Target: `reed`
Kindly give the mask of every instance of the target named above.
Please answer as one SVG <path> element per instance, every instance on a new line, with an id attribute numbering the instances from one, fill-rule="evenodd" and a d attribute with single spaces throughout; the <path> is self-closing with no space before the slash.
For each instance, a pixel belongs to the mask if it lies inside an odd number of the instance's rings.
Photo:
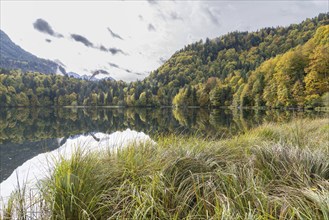
<path id="1" fill-rule="evenodd" d="M 98 154 L 85 152 L 81 149 L 76 151 L 70 160 L 62 159 L 58 162 L 54 173 L 41 184 L 41 197 L 44 202 L 43 217 L 53 219 L 329 219 L 329 119 L 311 119 L 296 120 L 286 124 L 267 124 L 230 139 L 220 140 L 201 139 L 197 137 L 158 136 L 155 144 L 150 142 L 145 144 L 133 143 L 127 147 Z M 14 195 L 8 204 L 3 219 L 10 218 L 13 213 L 23 219 L 27 212 L 20 208 L 15 209 L 15 203 L 20 202 Z"/>

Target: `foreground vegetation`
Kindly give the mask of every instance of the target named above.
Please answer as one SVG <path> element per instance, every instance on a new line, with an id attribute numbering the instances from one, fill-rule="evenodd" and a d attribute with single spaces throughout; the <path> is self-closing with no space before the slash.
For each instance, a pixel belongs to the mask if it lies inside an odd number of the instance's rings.
<path id="1" fill-rule="evenodd" d="M 157 138 L 157 144 L 132 144 L 125 148 L 102 154 L 88 153 L 81 150 L 77 151 L 71 159 L 58 161 L 55 173 L 42 182 L 40 195 L 39 210 L 33 212 L 40 218 L 63 219 L 221 219 L 329 219 L 329 118 L 311 120 L 307 119 L 297 120 L 284 124 L 265 124 L 244 134 L 226 140 L 201 140 L 197 137 L 186 138 L 174 136 Z M 21 193 L 16 193 L 8 204 L 4 218 L 10 219 L 14 213 L 19 213 L 21 218 L 32 215 Z"/>

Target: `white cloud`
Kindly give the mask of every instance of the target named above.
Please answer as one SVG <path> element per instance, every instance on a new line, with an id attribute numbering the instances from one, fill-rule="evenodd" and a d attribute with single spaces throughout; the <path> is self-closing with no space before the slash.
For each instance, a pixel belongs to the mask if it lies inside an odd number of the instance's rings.
<path id="1" fill-rule="evenodd" d="M 201 39 L 216 37 L 231 31 L 240 30 L 256 30 L 262 27 L 284 25 L 300 22 L 308 17 L 313 17 L 322 12 L 328 11 L 328 1 L 322 1 L 303 2 L 297 1 L 268 1 L 264 2 L 258 1 L 158 1 L 152 4 L 146 1 L 27 1 L 1 1 L 1 29 L 7 33 L 12 40 L 26 50 L 40 57 L 47 58 L 53 60 L 58 59 L 66 65 L 68 71 L 73 71 L 82 74 L 91 74 L 92 70 L 99 69 L 105 69 L 116 79 L 120 79 L 128 81 L 144 78 L 147 74 L 139 75 L 111 67 L 108 63 L 115 63 L 124 69 L 128 69 L 136 73 L 147 73 L 157 68 L 161 64 L 159 60 L 164 58 L 168 59 L 173 53 L 188 44 Z M 63 38 L 56 38 L 40 32 L 33 28 L 33 23 L 40 18 L 47 21 L 55 32 L 63 35 Z M 88 47 L 70 38 L 70 34 L 78 34 L 84 37 L 94 44 L 95 48 Z M 96 49 L 102 45 L 108 48 L 118 48 L 129 55 L 119 54 L 113 55 Z M 108 29 L 109 28 L 125 40 L 112 37 Z M 149 23 L 155 27 L 154 31 L 148 31 Z M 51 39 L 51 43 L 45 42 L 46 37 Z"/>

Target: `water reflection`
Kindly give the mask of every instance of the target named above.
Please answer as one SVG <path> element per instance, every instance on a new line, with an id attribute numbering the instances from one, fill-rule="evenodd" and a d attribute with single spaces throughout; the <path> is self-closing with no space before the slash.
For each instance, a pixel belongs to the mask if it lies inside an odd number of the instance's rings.
<path id="1" fill-rule="evenodd" d="M 97 133 L 86 135 L 82 135 L 78 137 L 68 139 L 57 149 L 45 153 L 41 153 L 33 157 L 14 169 L 10 176 L 0 183 L 0 207 L 3 207 L 2 205 L 7 203 L 11 193 L 15 191 L 19 186 L 19 185 L 24 183 L 24 187 L 27 193 L 29 193 L 31 189 L 35 188 L 38 181 L 45 178 L 54 171 L 56 163 L 62 158 L 69 159 L 76 151 L 78 147 L 82 152 L 89 153 L 97 153 L 105 151 L 111 151 L 125 147 L 130 143 L 140 143 L 153 142 L 148 135 L 141 132 L 138 132 L 128 129 L 122 132 L 118 131 L 111 134 Z M 1 214 L 1 208 L 0 209 Z"/>
<path id="2" fill-rule="evenodd" d="M 325 114 L 320 112 L 313 112 L 279 111 L 275 110 L 267 111 L 256 110 L 222 109 L 215 109 L 211 110 L 203 109 L 178 109 L 164 108 L 160 109 L 142 108 L 111 109 L 107 108 L 80 108 L 76 109 L 64 108 L 38 108 L 34 109 L 26 108 L 11 108 L 9 109 L 0 109 L 0 158 L 1 164 L 0 169 L 1 180 L 5 179 L 17 166 L 32 157 L 44 152 L 52 150 L 58 147 L 58 138 L 66 138 L 78 135 L 99 132 L 110 134 L 116 131 L 122 131 L 128 128 L 139 132 L 143 132 L 154 138 L 159 134 L 164 134 L 177 133 L 183 135 L 200 135 L 204 137 L 219 138 L 223 138 L 230 137 L 239 133 L 244 132 L 265 122 L 285 122 L 297 117 L 318 117 Z"/>
<path id="3" fill-rule="evenodd" d="M 249 130 L 249 129 L 265 122 L 281 122 L 288 121 L 296 117 L 315 117 L 325 114 L 320 112 L 311 112 L 278 111 L 276 110 L 268 111 L 217 109 L 210 110 L 204 109 L 173 109 L 169 108 L 155 109 L 140 108 L 112 109 L 100 108 L 96 109 L 90 108 L 81 109 L 59 108 L 39 108 L 35 109 L 23 108 L 16 108 L 14 109 L 0 109 L 0 146 L 7 143 L 21 143 L 37 141 L 54 138 L 59 138 L 86 133 L 95 132 L 111 133 L 120 130 L 124 130 L 128 128 L 138 131 L 142 131 L 150 135 L 169 133 L 179 133 L 190 134 L 199 131 L 199 133 L 207 136 L 211 136 L 226 133 L 225 137 Z"/>

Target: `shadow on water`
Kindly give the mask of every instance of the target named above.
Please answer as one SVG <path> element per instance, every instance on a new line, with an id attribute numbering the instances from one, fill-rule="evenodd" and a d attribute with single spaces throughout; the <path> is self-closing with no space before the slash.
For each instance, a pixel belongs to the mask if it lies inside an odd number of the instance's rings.
<path id="1" fill-rule="evenodd" d="M 317 112 L 304 112 L 269 110 L 271 111 L 257 110 L 221 109 L 184 109 L 160 108 L 156 109 L 148 108 L 121 108 L 117 109 L 107 108 L 38 108 L 34 109 L 28 108 L 7 108 L 5 109 L 0 109 L 0 162 L 1 160 L 0 173 L 1 181 L 7 178 L 15 168 L 29 159 L 41 153 L 55 149 L 60 145 L 58 138 L 67 138 L 78 135 L 94 133 L 94 132 L 111 133 L 124 130 L 128 128 L 148 134 L 153 138 L 159 135 L 175 134 L 186 135 L 198 135 L 215 139 L 231 137 L 267 122 L 285 122 L 297 117 L 321 117 L 325 113 Z"/>

